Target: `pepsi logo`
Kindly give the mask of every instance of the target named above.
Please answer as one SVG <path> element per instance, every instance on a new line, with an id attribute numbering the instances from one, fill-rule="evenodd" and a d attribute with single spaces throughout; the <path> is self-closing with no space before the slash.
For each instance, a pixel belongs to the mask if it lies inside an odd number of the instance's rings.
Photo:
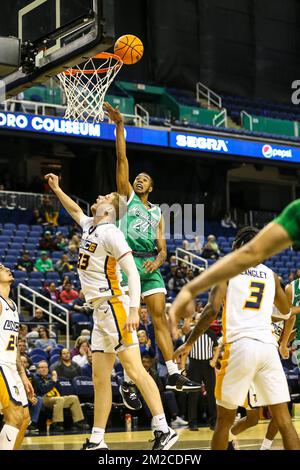
<path id="1" fill-rule="evenodd" d="M 273 155 L 273 150 L 271 146 L 267 144 L 263 146 L 262 151 L 264 157 L 267 158 L 271 158 Z"/>

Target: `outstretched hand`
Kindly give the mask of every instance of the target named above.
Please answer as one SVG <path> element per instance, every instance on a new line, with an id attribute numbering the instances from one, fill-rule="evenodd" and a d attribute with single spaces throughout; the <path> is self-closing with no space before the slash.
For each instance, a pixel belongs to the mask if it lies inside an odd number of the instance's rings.
<path id="1" fill-rule="evenodd" d="M 108 102 L 104 102 L 103 107 L 103 108 L 105 112 L 112 121 L 116 124 L 123 123 L 123 117 L 118 108 L 113 108 Z"/>
<path id="2" fill-rule="evenodd" d="M 44 177 L 47 181 L 49 185 L 53 192 L 57 191 L 59 188 L 59 177 L 56 175 L 52 173 L 50 173 L 44 176 Z"/>

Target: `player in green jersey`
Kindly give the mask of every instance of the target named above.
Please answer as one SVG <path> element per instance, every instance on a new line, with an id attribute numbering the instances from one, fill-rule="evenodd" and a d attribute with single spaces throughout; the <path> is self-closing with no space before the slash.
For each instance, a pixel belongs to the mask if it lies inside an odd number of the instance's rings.
<path id="1" fill-rule="evenodd" d="M 104 108 L 110 118 L 116 125 L 117 174 L 116 176 L 118 193 L 127 197 L 128 211 L 120 226 L 133 253 L 134 259 L 140 275 L 142 297 L 152 317 L 157 343 L 163 355 L 169 374 L 165 388 L 180 391 L 193 391 L 200 390 L 200 385 L 191 381 L 179 373 L 178 366 L 173 361 L 173 345 L 166 316 L 165 299 L 166 289 L 159 268 L 165 262 L 167 254 L 166 243 L 164 233 L 164 220 L 159 207 L 150 203 L 148 199 L 153 189 L 153 178 L 145 172 L 139 173 L 131 186 L 129 179 L 129 167 L 126 152 L 126 144 L 124 134 L 124 124 L 123 117 L 118 109 L 114 109 L 110 104 L 105 103 Z M 126 379 L 124 388 L 120 390 L 125 402 L 129 389 Z"/>
<path id="2" fill-rule="evenodd" d="M 172 305 L 170 312 L 170 317 L 172 325 L 172 334 L 175 335 L 178 321 L 182 316 L 186 316 L 186 312 L 194 298 L 198 296 L 201 292 L 207 291 L 210 287 L 232 278 L 250 267 L 254 266 L 271 257 L 294 244 L 296 248 L 300 246 L 300 199 L 298 199 L 286 207 L 280 215 L 265 227 L 251 240 L 239 249 L 232 252 L 217 262 L 199 276 L 184 286 Z"/>
<path id="3" fill-rule="evenodd" d="M 300 279 L 296 279 L 286 286 L 286 290 L 291 300 L 292 307 L 291 312 L 292 310 L 292 314 L 296 315 L 295 325 L 296 331 L 296 340 L 300 340 L 300 286 Z"/>

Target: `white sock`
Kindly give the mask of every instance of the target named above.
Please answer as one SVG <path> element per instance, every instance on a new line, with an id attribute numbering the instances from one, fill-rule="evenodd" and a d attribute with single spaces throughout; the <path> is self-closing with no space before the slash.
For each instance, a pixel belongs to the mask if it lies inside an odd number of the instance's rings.
<path id="1" fill-rule="evenodd" d="M 10 425 L 5 424 L 2 429 L 2 430 L 0 434 L 0 450 L 13 450 L 19 431 L 19 429 Z"/>
<path id="2" fill-rule="evenodd" d="M 260 450 L 269 450 L 271 448 L 273 441 L 266 438 L 264 438 L 264 439 L 261 446 Z"/>
<path id="3" fill-rule="evenodd" d="M 169 429 L 166 419 L 165 414 L 161 414 L 159 415 L 153 416 L 152 421 L 152 427 L 153 431 L 157 430 L 159 431 L 163 431 L 161 432 L 166 433 L 170 430 Z"/>
<path id="4" fill-rule="evenodd" d="M 124 370 L 124 381 L 128 383 L 134 383 L 132 380 L 128 375 L 125 369 Z"/>
<path id="5" fill-rule="evenodd" d="M 171 360 L 165 362 L 168 372 L 169 375 L 178 374 L 179 372 L 178 365 Z"/>
<path id="6" fill-rule="evenodd" d="M 104 434 L 105 430 L 103 428 L 93 427 L 92 430 L 91 439 L 90 437 L 90 442 L 96 444 L 100 443 L 104 438 Z"/>

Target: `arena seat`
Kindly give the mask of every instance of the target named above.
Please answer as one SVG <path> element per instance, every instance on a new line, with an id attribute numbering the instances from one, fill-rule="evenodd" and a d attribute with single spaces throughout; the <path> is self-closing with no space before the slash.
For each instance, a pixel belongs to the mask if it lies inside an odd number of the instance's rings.
<path id="1" fill-rule="evenodd" d="M 81 400 L 94 397 L 94 388 L 92 379 L 88 377 L 84 376 L 79 376 L 74 378 L 73 379 L 72 381 L 75 392 L 75 394 L 79 396 L 80 400 Z"/>

